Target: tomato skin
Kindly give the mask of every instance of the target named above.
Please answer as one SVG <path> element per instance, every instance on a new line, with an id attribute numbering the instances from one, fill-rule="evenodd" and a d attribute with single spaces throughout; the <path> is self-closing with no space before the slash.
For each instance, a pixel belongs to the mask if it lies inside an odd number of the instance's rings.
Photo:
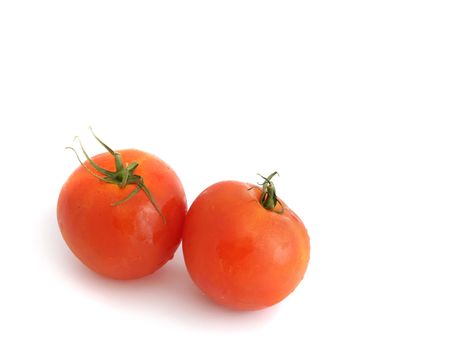
<path id="1" fill-rule="evenodd" d="M 214 301 L 230 308 L 242 310 L 256 310 L 276 304 L 292 292 L 302 279 L 308 265 L 310 248 L 308 232 L 302 222 L 283 202 L 285 212 L 281 214 L 264 209 L 259 201 L 261 190 L 257 188 L 248 190 L 253 185 L 234 181 L 225 181 L 213 185 L 202 192 L 194 202 L 188 212 L 185 223 L 182 243 L 185 262 L 190 275 L 197 286 Z"/>
<path id="2" fill-rule="evenodd" d="M 60 193 L 57 206 L 57 217 L 60 230 L 67 245 L 78 258 L 90 269 L 104 276 L 116 279 L 135 279 L 152 273 L 171 259 L 180 242 L 187 207 L 185 195 L 182 185 L 174 171 L 160 159 L 150 154 L 135 149 L 119 150 L 124 163 L 139 162 L 135 173 L 143 177 L 145 184 L 152 194 L 158 206 L 166 219 L 166 223 L 142 190 L 127 202 L 114 206 L 110 205 L 127 197 L 135 188 L 135 184 L 128 185 L 124 188 L 120 188 L 116 185 L 106 183 L 92 176 L 82 167 L 78 167 L 67 180 Z M 107 152 L 91 158 L 101 167 L 111 170 L 115 169 L 115 158 Z M 92 169 L 87 161 L 85 165 Z"/>

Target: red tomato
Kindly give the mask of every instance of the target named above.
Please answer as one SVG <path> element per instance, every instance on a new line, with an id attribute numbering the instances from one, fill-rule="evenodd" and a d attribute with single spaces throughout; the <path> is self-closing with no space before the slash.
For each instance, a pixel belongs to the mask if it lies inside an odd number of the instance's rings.
<path id="1" fill-rule="evenodd" d="M 185 262 L 191 276 L 196 285 L 215 302 L 234 309 L 252 310 L 264 308 L 279 302 L 292 292 L 303 278 L 309 259 L 309 238 L 305 226 L 295 213 L 276 197 L 274 185 L 270 180 L 275 173 L 265 179 L 262 189 L 246 183 L 231 181 L 217 183 L 203 191 L 194 202 L 188 212 L 185 223 L 182 242 Z"/>
<path id="2" fill-rule="evenodd" d="M 123 169 L 129 170 L 127 184 L 122 186 L 126 176 L 124 170 L 118 175 L 113 175 L 118 184 L 96 178 L 83 167 L 76 169 L 65 183 L 59 196 L 57 208 L 58 223 L 64 240 L 75 255 L 90 269 L 102 275 L 117 279 L 132 279 L 151 274 L 171 259 L 180 242 L 186 210 L 186 201 L 183 188 L 175 172 L 165 163 L 153 155 L 135 149 L 129 149 L 116 152 L 101 154 L 91 158 L 101 168 L 116 171 L 116 155 L 121 158 Z M 97 171 L 88 160 L 83 164 L 90 170 Z M 126 198 L 139 187 L 139 191 L 130 198 Z M 140 178 L 145 181 L 140 185 Z"/>

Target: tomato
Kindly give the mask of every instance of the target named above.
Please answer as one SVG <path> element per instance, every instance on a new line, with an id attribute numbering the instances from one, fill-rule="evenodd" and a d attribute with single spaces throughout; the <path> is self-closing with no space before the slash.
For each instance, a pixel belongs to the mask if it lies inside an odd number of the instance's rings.
<path id="1" fill-rule="evenodd" d="M 116 279 L 132 279 L 151 274 L 170 260 L 180 243 L 186 211 L 186 200 L 182 185 L 174 171 L 160 159 L 143 151 L 128 149 L 115 152 L 103 144 L 109 152 L 90 158 L 80 167 L 73 172 L 64 185 L 60 193 L 57 206 L 57 215 L 59 227 L 66 243 L 73 253 L 90 269 L 104 276 Z"/>
<path id="2" fill-rule="evenodd" d="M 206 295 L 219 304 L 235 309 L 252 310 L 264 308 L 279 302 L 292 292 L 303 278 L 309 259 L 310 246 L 308 233 L 304 225 L 297 215 L 283 202 L 276 196 L 274 185 L 271 180 L 275 173 L 264 179 L 262 189 L 247 183 L 232 181 L 219 182 L 204 190 L 196 199 L 189 210 L 185 221 L 182 244 L 185 262 L 190 275 L 194 282 Z"/>

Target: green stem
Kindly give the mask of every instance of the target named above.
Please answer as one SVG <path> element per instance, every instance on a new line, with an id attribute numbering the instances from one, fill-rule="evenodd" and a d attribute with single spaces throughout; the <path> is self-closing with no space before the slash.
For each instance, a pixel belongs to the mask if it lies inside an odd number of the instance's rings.
<path id="1" fill-rule="evenodd" d="M 280 201 L 277 197 L 276 190 L 274 183 L 271 181 L 274 176 L 279 174 L 275 171 L 267 177 L 261 176 L 263 175 L 258 174 L 264 181 L 263 183 L 259 183 L 260 186 L 262 186 L 262 193 L 260 198 L 260 202 L 263 207 L 268 210 L 281 214 L 284 212 L 284 207 Z M 282 207 L 278 210 L 276 208 L 278 204 Z"/>
<path id="2" fill-rule="evenodd" d="M 166 223 L 165 218 L 160 209 L 157 205 L 151 193 L 144 183 L 144 179 L 139 175 L 134 174 L 135 169 L 139 166 L 137 162 L 132 162 L 125 167 L 119 153 L 114 151 L 95 135 L 91 128 L 90 128 L 93 135 L 100 144 L 114 157 L 116 170 L 113 171 L 103 168 L 96 164 L 86 152 L 79 138 L 77 136 L 76 138 L 85 157 L 89 164 L 98 174 L 102 175 L 102 177 L 98 175 L 85 165 L 81 160 L 75 149 L 71 147 L 66 147 L 67 149 L 71 149 L 76 155 L 81 165 L 85 168 L 87 172 L 101 181 L 111 184 L 116 185 L 121 188 L 125 188 L 127 185 L 132 184 L 136 185 L 135 189 L 125 198 L 115 203 L 111 204 L 113 206 L 120 205 L 126 202 L 132 198 L 141 190 L 145 193 L 151 203 L 162 218 L 164 223 Z"/>

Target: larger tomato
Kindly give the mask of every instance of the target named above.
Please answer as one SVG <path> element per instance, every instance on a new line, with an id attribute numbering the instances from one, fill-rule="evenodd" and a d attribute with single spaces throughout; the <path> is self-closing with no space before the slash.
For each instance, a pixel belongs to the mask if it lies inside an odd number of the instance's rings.
<path id="1" fill-rule="evenodd" d="M 62 188 L 58 199 L 57 212 L 59 226 L 64 240 L 75 255 L 90 269 L 102 275 L 117 279 L 131 279 L 141 277 L 152 273 L 171 259 L 180 242 L 186 210 L 186 201 L 183 188 L 176 174 L 168 165 L 158 158 L 145 152 L 133 149 L 128 149 L 114 152 L 104 144 L 110 152 L 92 157 L 73 172 Z"/>
<path id="2" fill-rule="evenodd" d="M 303 278 L 309 259 L 309 238 L 305 226 L 295 213 L 277 198 L 274 185 L 271 180 L 275 173 L 265 178 L 262 189 L 243 182 L 227 181 L 215 184 L 203 191 L 194 202 L 188 212 L 183 233 L 183 250 L 186 266 L 195 284 L 208 296 L 218 303 L 231 308 L 249 310 L 261 309 L 279 302 L 292 292 Z"/>

